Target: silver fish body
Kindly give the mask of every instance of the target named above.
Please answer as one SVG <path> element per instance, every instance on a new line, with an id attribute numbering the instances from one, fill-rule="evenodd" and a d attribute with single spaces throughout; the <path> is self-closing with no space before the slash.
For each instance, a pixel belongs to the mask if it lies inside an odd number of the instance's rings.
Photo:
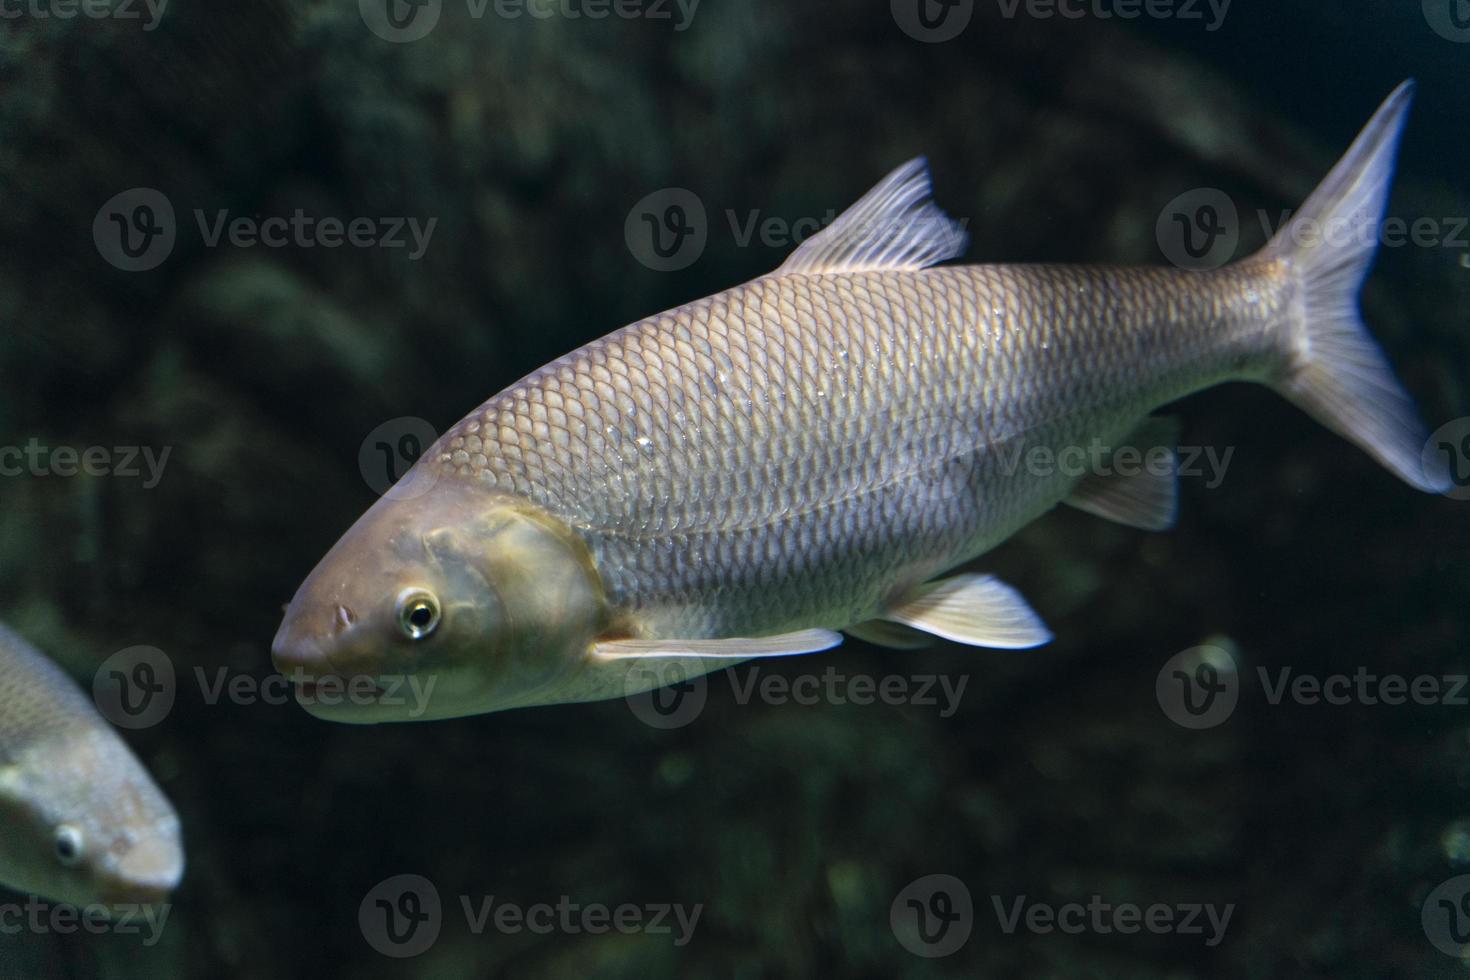
<path id="1" fill-rule="evenodd" d="M 1265 377 L 1284 360 L 1278 325 L 1292 301 L 1290 281 L 1270 262 L 1205 274 L 1165 269 L 991 266 L 763 278 L 629 326 L 550 364 L 494 398 L 448 432 L 427 464 L 447 478 L 530 499 L 586 540 L 614 613 L 655 638 L 777 634 L 810 625 L 838 629 L 876 617 L 894 596 L 990 549 L 1069 495 L 1077 472 L 1036 473 L 1025 464 L 1032 450 L 1120 443 L 1153 408 L 1226 379 Z"/>
<path id="2" fill-rule="evenodd" d="M 278 668 L 304 677 L 301 702 L 324 717 L 347 721 L 405 720 L 616 696 L 754 657 L 809 653 L 838 644 L 842 631 L 891 646 L 916 646 L 926 634 L 981 646 L 1016 648 L 1044 644 L 1051 633 L 1015 590 L 983 574 L 943 574 L 979 556 L 1061 501 L 1143 529 L 1172 524 L 1177 500 L 1173 425 L 1149 413 L 1184 395 L 1230 379 L 1267 383 L 1420 490 L 1443 491 L 1448 475 L 1421 462 L 1424 427 L 1358 315 L 1357 296 L 1370 265 L 1411 87 L 1406 83 L 1387 100 L 1337 167 L 1275 238 L 1257 255 L 1217 271 L 1071 266 L 938 266 L 964 250 L 964 232 L 932 204 L 923 160 L 902 166 L 768 276 L 633 324 L 552 362 L 491 399 L 447 432 L 404 479 L 350 529 L 297 590 L 272 648 Z M 403 676 L 441 680 L 437 703 L 410 713 L 385 701 L 327 707 L 313 698 L 319 681 L 364 678 L 381 691 Z M 1125 450 L 1149 464 L 1123 468 Z"/>
<path id="3" fill-rule="evenodd" d="M 0 625 L 0 885 L 79 905 L 155 902 L 164 900 L 181 879 L 184 861 L 179 821 L 173 807 L 131 750 L 71 678 L 17 634 Z"/>

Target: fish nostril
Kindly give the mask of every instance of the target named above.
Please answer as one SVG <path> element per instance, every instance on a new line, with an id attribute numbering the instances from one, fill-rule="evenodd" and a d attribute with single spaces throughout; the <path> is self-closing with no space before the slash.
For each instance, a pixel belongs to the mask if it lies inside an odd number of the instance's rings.
<path id="1" fill-rule="evenodd" d="M 356 617 L 350 608 L 339 604 L 336 608 L 333 625 L 335 633 L 339 634 L 353 625 L 356 621 Z"/>

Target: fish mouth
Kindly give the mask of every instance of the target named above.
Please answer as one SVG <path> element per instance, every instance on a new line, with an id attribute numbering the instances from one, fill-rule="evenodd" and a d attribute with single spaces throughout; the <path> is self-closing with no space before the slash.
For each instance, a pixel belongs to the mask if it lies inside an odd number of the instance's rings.
<path id="1" fill-rule="evenodd" d="M 365 674 L 347 675 L 328 673 L 306 675 L 298 671 L 286 675 L 293 685 L 298 702 L 325 703 L 335 705 L 351 702 L 356 697 L 375 701 L 387 692 L 374 676 Z"/>
<path id="2" fill-rule="evenodd" d="M 309 638 L 289 637 L 284 628 L 272 644 L 272 661 L 277 671 L 292 683 L 296 700 L 308 709 L 321 705 L 336 707 L 361 702 L 369 703 L 383 696 L 386 691 L 376 675 L 365 673 L 343 673 L 333 669 L 324 650 Z"/>

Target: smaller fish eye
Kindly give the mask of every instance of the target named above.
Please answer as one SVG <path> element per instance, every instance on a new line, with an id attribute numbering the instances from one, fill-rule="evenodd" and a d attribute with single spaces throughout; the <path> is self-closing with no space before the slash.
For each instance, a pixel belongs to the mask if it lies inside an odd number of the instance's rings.
<path id="1" fill-rule="evenodd" d="M 412 639 L 417 640 L 424 639 L 434 632 L 440 622 L 440 609 L 436 599 L 430 594 L 418 589 L 408 589 L 400 594 L 397 603 L 398 616 L 400 625 L 405 634 Z"/>
<path id="2" fill-rule="evenodd" d="M 54 848 L 57 859 L 63 866 L 70 867 L 77 865 L 81 860 L 83 852 L 83 837 L 79 828 L 70 824 L 62 824 L 57 828 L 54 840 Z"/>

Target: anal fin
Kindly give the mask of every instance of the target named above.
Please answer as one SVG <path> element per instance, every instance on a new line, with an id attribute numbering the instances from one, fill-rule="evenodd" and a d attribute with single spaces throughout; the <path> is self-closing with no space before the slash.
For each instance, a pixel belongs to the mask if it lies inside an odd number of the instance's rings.
<path id="1" fill-rule="evenodd" d="M 923 585 L 885 613 L 884 618 L 952 641 L 976 646 L 1006 649 L 1023 649 L 1050 642 L 1052 635 L 1040 618 L 1014 588 L 990 576 L 975 574 L 962 574 Z"/>

